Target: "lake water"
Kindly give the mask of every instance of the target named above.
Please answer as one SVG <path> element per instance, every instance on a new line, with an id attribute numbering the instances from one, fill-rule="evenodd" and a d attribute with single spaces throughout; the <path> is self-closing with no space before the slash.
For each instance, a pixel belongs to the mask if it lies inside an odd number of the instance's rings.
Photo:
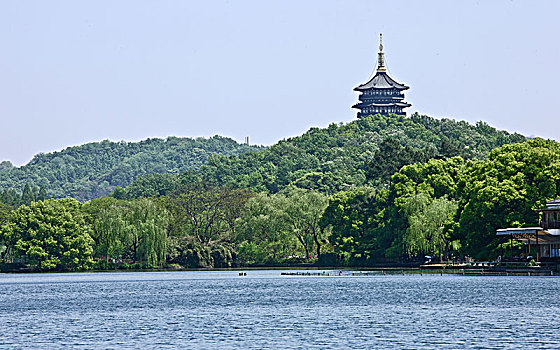
<path id="1" fill-rule="evenodd" d="M 0 348 L 104 348 L 273 349 L 317 348 L 386 349 L 560 349 L 560 277 L 476 277 L 445 275 L 407 275 L 319 277 L 282 276 L 280 271 L 247 271 L 247 277 L 240 277 L 236 271 L 195 272 L 35 274 L 0 274 Z"/>

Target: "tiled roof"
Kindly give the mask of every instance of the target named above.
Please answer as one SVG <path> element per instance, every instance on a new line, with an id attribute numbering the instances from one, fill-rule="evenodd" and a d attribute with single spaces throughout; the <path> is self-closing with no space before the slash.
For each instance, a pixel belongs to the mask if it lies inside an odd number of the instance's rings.
<path id="1" fill-rule="evenodd" d="M 368 82 L 357 87 L 353 90 L 360 91 L 365 90 L 373 88 L 378 88 L 385 89 L 394 88 L 400 90 L 405 90 L 410 88 L 403 84 L 401 84 L 392 79 L 387 73 L 383 72 L 377 72 L 372 79 L 371 78 Z"/>

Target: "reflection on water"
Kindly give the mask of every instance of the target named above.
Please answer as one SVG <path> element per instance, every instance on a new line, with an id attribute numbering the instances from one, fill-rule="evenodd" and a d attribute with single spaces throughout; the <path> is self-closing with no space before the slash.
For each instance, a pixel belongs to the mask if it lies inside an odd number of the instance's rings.
<path id="1" fill-rule="evenodd" d="M 248 271 L 246 277 L 240 277 L 237 271 L 140 273 L 29 274 L 17 275 L 0 274 L 0 308 L 2 315 L 0 326 L 0 347 L 37 348 L 217 348 L 223 349 L 352 348 L 460 349 L 465 348 L 488 349 L 529 348 L 560 349 L 560 277 L 469 277 L 450 275 L 303 277 L 281 275 L 281 271 L 268 271 Z"/>

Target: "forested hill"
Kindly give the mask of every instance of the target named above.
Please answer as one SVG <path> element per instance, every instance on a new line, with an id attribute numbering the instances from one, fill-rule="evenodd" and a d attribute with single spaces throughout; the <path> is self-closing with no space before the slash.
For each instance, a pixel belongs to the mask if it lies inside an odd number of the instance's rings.
<path id="1" fill-rule="evenodd" d="M 139 177 L 143 179 L 133 191 L 145 195 L 162 193 L 161 177 L 145 177 L 150 174 L 165 173 L 177 174 L 190 169 L 200 170 L 200 174 L 208 183 L 274 193 L 291 184 L 304 189 L 314 189 L 330 194 L 356 186 L 367 184 L 374 186 L 386 185 L 394 173 L 404 165 L 436 158 L 444 159 L 455 156 L 461 156 L 466 159 L 484 159 L 492 149 L 507 144 L 525 141 L 525 136 L 497 130 L 482 122 L 472 125 L 466 122 L 414 114 L 410 117 L 377 115 L 353 121 L 347 124 L 332 124 L 325 128 L 312 128 L 303 135 L 278 142 L 269 148 L 242 145 L 231 139 L 218 136 L 207 139 L 197 139 L 170 137 L 166 139 L 149 139 L 139 142 L 117 142 L 105 141 L 67 148 L 62 151 L 37 155 L 26 166 L 14 167 L 8 162 L 0 162 L 0 195 L 9 197 L 24 190 L 25 185 L 44 188 L 48 197 L 72 197 L 82 201 L 110 194 L 117 187 L 126 187 Z M 165 187 L 174 178 L 167 176 Z M 133 193 L 120 193 L 126 197 Z M 11 202 L 5 198 L 0 198 L 4 202 Z"/>
<path id="2" fill-rule="evenodd" d="M 313 128 L 301 136 L 283 140 L 263 151 L 231 157 L 212 155 L 201 169 L 201 176 L 209 183 L 239 188 L 246 188 L 259 192 L 276 193 L 291 184 L 304 189 L 312 189 L 331 194 L 360 185 L 385 186 L 389 184 L 392 175 L 404 165 L 419 162 L 424 162 L 431 158 L 444 159 L 459 155 L 465 159 L 485 159 L 491 150 L 502 145 L 526 141 L 524 136 L 497 130 L 483 122 L 473 125 L 466 122 L 447 119 L 437 119 L 423 115 L 415 114 L 407 118 L 395 115 L 385 116 L 377 115 L 353 121 L 347 124 L 332 124 L 326 128 Z M 172 183 L 186 181 L 169 177 L 154 176 L 144 178 L 134 183 L 122 193 L 117 194 L 120 199 L 163 194 L 172 187 Z"/>
<path id="3" fill-rule="evenodd" d="M 344 125 L 331 124 L 328 128 L 313 128 L 301 136 L 281 141 L 263 152 L 246 154 L 235 157 L 212 156 L 202 168 L 202 173 L 207 181 L 260 191 L 277 192 L 290 183 L 304 189 L 314 189 L 332 194 L 355 186 L 367 184 L 375 186 L 387 184 L 393 174 L 406 164 L 426 161 L 433 158 L 446 159 L 455 156 L 460 156 L 466 159 L 485 159 L 491 150 L 502 145 L 526 141 L 525 137 L 517 133 L 511 134 L 505 131 L 499 131 L 483 122 L 477 122 L 475 126 L 466 122 L 449 119 L 437 119 L 416 113 L 408 118 L 396 115 L 384 116 L 378 115 L 360 119 Z"/>
<path id="4" fill-rule="evenodd" d="M 153 138 L 138 142 L 112 142 L 107 140 L 64 149 L 63 151 L 37 155 L 26 165 L 17 168 L 5 161 L 0 163 L 0 194 L 6 195 L 7 191 L 20 193 L 26 184 L 32 187 L 44 187 L 49 197 L 72 197 L 82 201 L 110 194 L 118 186 L 124 187 L 131 183 L 136 177 L 154 173 L 178 173 L 191 169 L 199 169 L 212 153 L 227 156 L 257 151 L 264 148 L 240 144 L 229 138 L 215 136 L 209 139 L 201 138 L 196 139 L 172 137 L 165 139 Z"/>

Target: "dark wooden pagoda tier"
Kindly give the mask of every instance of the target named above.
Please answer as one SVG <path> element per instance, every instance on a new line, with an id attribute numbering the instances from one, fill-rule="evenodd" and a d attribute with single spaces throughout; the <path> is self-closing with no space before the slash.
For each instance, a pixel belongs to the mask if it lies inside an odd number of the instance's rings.
<path id="1" fill-rule="evenodd" d="M 406 115 L 406 112 L 402 110 L 412 105 L 404 101 L 405 96 L 403 91 L 410 88 L 403 84 L 397 82 L 388 75 L 385 65 L 382 41 L 382 37 L 380 34 L 380 42 L 378 58 L 378 64 L 376 74 L 367 82 L 355 88 L 354 90 L 360 92 L 359 103 L 355 104 L 353 108 L 359 109 L 358 118 L 370 115 L 378 114 L 387 115 L 390 113 L 400 115 Z"/>

